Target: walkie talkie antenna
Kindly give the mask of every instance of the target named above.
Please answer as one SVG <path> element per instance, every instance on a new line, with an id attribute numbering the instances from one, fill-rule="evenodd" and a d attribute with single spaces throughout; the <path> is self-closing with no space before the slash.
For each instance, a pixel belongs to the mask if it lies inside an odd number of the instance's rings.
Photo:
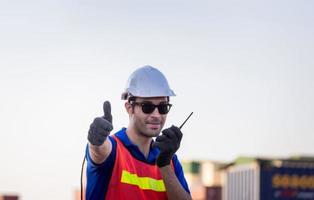
<path id="1" fill-rule="evenodd" d="M 191 116 L 193 113 L 192 111 L 190 114 L 182 124 L 179 128 L 180 130 L 183 126 Z"/>

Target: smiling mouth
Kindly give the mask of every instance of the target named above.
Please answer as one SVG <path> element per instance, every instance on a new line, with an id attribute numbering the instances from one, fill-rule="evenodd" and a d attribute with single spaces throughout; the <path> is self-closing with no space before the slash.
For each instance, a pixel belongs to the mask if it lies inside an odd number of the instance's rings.
<path id="1" fill-rule="evenodd" d="M 160 123 L 148 123 L 146 124 L 150 127 L 148 128 L 155 129 L 159 129 L 161 125 Z"/>
<path id="2" fill-rule="evenodd" d="M 149 122 L 146 124 L 156 125 L 160 125 L 162 123 L 149 123 Z"/>

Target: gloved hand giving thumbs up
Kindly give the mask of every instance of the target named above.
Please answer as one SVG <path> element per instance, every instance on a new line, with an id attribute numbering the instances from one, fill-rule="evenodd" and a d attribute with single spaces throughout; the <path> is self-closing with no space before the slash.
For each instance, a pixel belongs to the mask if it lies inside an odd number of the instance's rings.
<path id="1" fill-rule="evenodd" d="M 88 132 L 88 141 L 93 145 L 98 146 L 102 145 L 107 138 L 111 131 L 112 131 L 113 127 L 112 123 L 111 106 L 109 101 L 105 101 L 103 105 L 104 116 L 95 118 L 94 120 L 90 126 L 90 128 Z"/>

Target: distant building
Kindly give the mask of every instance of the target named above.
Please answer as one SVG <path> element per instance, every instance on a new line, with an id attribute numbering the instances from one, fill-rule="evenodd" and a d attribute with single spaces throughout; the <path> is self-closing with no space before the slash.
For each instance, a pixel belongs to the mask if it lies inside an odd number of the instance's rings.
<path id="1" fill-rule="evenodd" d="M 19 196 L 18 195 L 4 194 L 0 194 L 0 200 L 19 200 Z"/>
<path id="2" fill-rule="evenodd" d="M 227 164 L 223 163 L 210 161 L 182 161 L 182 165 L 184 170 L 186 180 L 187 180 L 191 193 L 193 200 L 222 200 L 222 190 L 221 186 L 223 185 L 223 172 L 221 169 Z"/>
<path id="3" fill-rule="evenodd" d="M 314 159 L 309 157 L 298 157 L 300 158 L 282 159 L 272 159 L 250 158 L 239 158 L 233 163 L 225 167 L 225 172 L 223 190 L 223 199 L 226 200 L 314 200 Z"/>

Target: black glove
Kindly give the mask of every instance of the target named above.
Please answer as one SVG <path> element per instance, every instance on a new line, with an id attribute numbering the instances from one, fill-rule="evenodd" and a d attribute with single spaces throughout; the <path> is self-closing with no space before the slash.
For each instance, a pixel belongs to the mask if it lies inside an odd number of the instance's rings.
<path id="1" fill-rule="evenodd" d="M 157 158 L 156 162 L 158 167 L 162 167 L 170 164 L 170 162 L 172 158 L 175 153 L 179 148 L 182 137 L 182 133 L 180 129 L 179 128 L 175 126 L 171 126 L 171 127 L 162 131 L 162 135 L 158 136 L 153 144 L 153 147 L 158 147 L 160 151 L 159 155 Z"/>
<path id="2" fill-rule="evenodd" d="M 104 116 L 95 118 L 94 120 L 90 126 L 90 128 L 88 132 L 88 141 L 93 145 L 99 146 L 102 145 L 112 130 L 113 129 L 112 120 L 111 110 L 111 106 L 109 101 L 105 101 L 103 105 Z"/>

